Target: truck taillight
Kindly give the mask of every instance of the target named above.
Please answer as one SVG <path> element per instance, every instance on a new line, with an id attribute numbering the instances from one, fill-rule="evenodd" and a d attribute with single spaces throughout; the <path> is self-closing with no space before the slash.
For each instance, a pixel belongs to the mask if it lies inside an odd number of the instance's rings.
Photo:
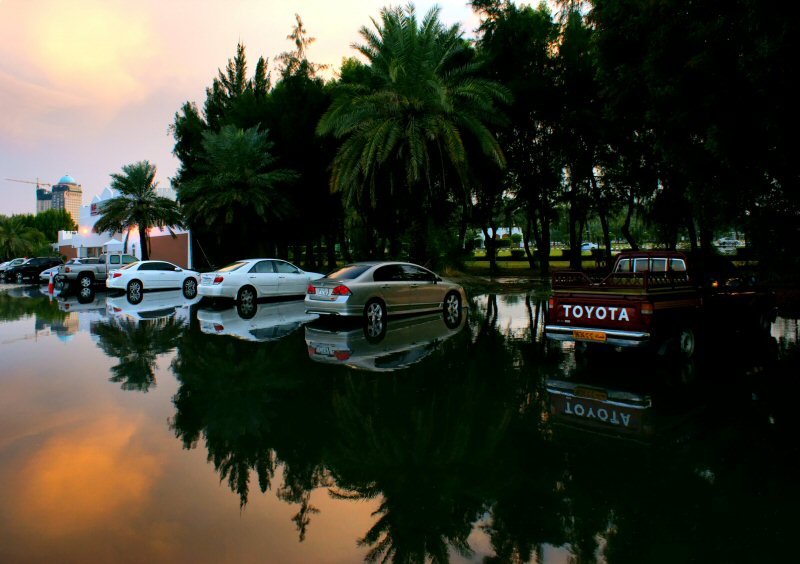
<path id="1" fill-rule="evenodd" d="M 640 311 L 642 315 L 652 315 L 653 313 L 653 304 L 648 302 L 644 302 L 646 303 L 642 303 Z"/>
<path id="2" fill-rule="evenodd" d="M 553 310 L 555 307 L 555 299 L 554 297 L 550 297 L 547 303 L 548 304 L 548 308 L 549 310 Z"/>

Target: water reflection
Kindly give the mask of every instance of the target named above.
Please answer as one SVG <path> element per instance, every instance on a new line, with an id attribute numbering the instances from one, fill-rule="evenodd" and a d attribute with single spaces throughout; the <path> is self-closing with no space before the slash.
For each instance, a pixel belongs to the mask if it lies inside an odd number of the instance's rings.
<path id="1" fill-rule="evenodd" d="M 227 335 L 246 340 L 263 342 L 281 339 L 297 330 L 307 323 L 317 319 L 318 315 L 305 314 L 305 304 L 301 301 L 279 301 L 270 303 L 240 304 L 222 310 L 214 309 L 202 309 L 197 312 L 197 318 L 200 324 L 200 329 L 205 333 L 217 335 Z"/>
<path id="2" fill-rule="evenodd" d="M 305 326 L 305 337 L 309 358 L 315 362 L 336 364 L 373 372 L 392 371 L 406 368 L 428 356 L 440 346 L 443 341 L 452 337 L 464 328 L 466 317 L 463 313 L 456 318 L 448 319 L 440 313 L 393 319 L 381 324 L 382 331 L 374 335 L 367 323 L 344 323 L 340 320 L 323 319 Z"/>
<path id="3" fill-rule="evenodd" d="M 164 475 L 180 474 L 188 488 L 175 493 L 153 483 L 163 500 L 154 503 L 152 519 L 178 496 L 204 483 L 196 475 L 215 473 L 232 493 L 196 507 L 203 514 L 217 514 L 227 502 L 242 509 L 238 524 L 251 522 L 253 502 L 269 492 L 292 508 L 282 517 L 305 544 L 338 533 L 319 529 L 331 503 L 347 506 L 342 514 L 368 519 L 342 560 L 520 562 L 568 561 L 621 563 L 651 561 L 766 561 L 790 554 L 795 529 L 794 506 L 799 503 L 796 404 L 800 363 L 797 320 L 780 318 L 769 338 L 710 341 L 691 364 L 634 351 L 581 351 L 541 338 L 544 293 L 476 296 L 458 327 L 448 327 L 439 314 L 390 320 L 379 342 L 371 342 L 361 325 L 305 323 L 297 303 L 260 304 L 252 318 L 243 320 L 236 309 L 200 309 L 166 294 L 150 293 L 135 307 L 99 292 L 88 305 L 39 296 L 16 298 L 0 293 L 0 318 L 5 324 L 35 316 L 37 326 L 89 331 L 110 362 L 110 378 L 125 390 L 148 391 L 168 377 L 174 388 L 154 424 L 169 420 L 168 440 L 203 453 L 186 473 L 190 453 L 163 454 Z M 324 548 L 316 553 L 297 551 L 288 560 L 332 561 Z M 9 457 L 0 433 L 0 472 L 16 473 Z M 139 406 L 141 394 L 121 394 L 128 403 Z M 215 323 L 237 338 L 219 338 Z M 348 351 L 349 358 L 334 360 L 336 351 Z M 254 539 L 243 535 L 240 542 L 252 548 Z M 184 529 L 191 529 L 193 516 L 187 514 Z"/>

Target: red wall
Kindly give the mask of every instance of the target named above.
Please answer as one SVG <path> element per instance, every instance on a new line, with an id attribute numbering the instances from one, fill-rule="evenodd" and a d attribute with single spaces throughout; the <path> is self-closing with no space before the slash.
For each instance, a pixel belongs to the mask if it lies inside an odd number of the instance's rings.
<path id="1" fill-rule="evenodd" d="M 163 260 L 171 262 L 183 268 L 188 268 L 189 250 L 189 240 L 188 233 L 179 234 L 174 238 L 169 235 L 154 237 L 150 237 L 151 260 Z"/>

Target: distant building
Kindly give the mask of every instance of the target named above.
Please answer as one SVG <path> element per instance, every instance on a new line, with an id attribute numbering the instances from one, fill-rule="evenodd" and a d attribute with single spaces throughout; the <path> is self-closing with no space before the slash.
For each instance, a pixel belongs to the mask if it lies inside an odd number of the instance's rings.
<path id="1" fill-rule="evenodd" d="M 37 214 L 48 210 L 52 208 L 52 203 L 53 195 L 51 191 L 45 188 L 37 188 L 36 195 L 37 200 L 36 211 Z"/>
<path id="2" fill-rule="evenodd" d="M 66 210 L 70 215 L 76 224 L 80 224 L 81 217 L 82 195 L 82 188 L 70 175 L 65 175 L 60 179 L 58 183 L 52 187 L 52 203 L 49 209 L 57 209 Z M 37 190 L 37 213 L 39 208 L 38 195 Z"/>
<path id="3" fill-rule="evenodd" d="M 97 256 L 104 252 L 111 251 L 125 252 L 141 258 L 141 251 L 138 230 L 134 230 L 130 233 L 95 233 L 93 229 L 102 212 L 104 206 L 108 200 L 119 196 L 118 192 L 110 188 L 105 188 L 101 194 L 93 197 L 90 204 L 79 208 L 79 218 L 76 222 L 80 228 L 76 231 L 59 231 L 58 240 L 54 247 L 60 254 L 69 258 Z M 166 260 L 185 268 L 191 268 L 191 240 L 189 231 L 181 229 L 174 229 L 174 238 L 167 229 L 151 228 L 149 232 L 150 240 L 151 259 Z M 171 189 L 159 190 L 159 196 L 175 198 L 175 193 Z M 125 240 L 128 235 L 127 246 Z"/>

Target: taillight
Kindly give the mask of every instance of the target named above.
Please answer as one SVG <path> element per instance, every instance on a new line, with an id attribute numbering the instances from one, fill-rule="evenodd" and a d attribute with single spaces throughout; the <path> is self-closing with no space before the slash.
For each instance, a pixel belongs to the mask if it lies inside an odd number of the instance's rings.
<path id="1" fill-rule="evenodd" d="M 224 326 L 220 324 L 214 324 L 214 327 L 215 331 L 220 332 L 224 330 Z"/>
<path id="2" fill-rule="evenodd" d="M 347 296 L 351 295 L 351 292 L 349 288 L 343 285 L 338 285 L 340 286 L 335 287 L 332 292 L 332 295 Z"/>
<path id="3" fill-rule="evenodd" d="M 113 273 L 113 278 L 117 278 L 122 276 L 122 273 L 116 272 Z"/>
<path id="4" fill-rule="evenodd" d="M 71 272 L 71 271 L 70 267 L 66 266 L 68 267 L 65 267 L 65 272 L 67 273 Z"/>
<path id="5" fill-rule="evenodd" d="M 220 284 L 224 279 L 224 277 L 219 275 L 218 275 L 214 277 L 213 284 Z"/>
<path id="6" fill-rule="evenodd" d="M 316 289 L 314 285 L 310 284 L 309 284 L 307 288 L 307 294 L 314 294 L 316 293 Z"/>
<path id="7" fill-rule="evenodd" d="M 351 354 L 349 351 L 335 351 L 334 355 L 338 360 L 342 361 L 347 360 L 350 358 Z"/>
<path id="8" fill-rule="evenodd" d="M 642 315 L 652 315 L 653 313 L 653 304 L 648 302 L 644 302 L 646 303 L 642 303 L 640 311 Z"/>
<path id="9" fill-rule="evenodd" d="M 554 297 L 550 297 L 548 301 L 548 308 L 549 310 L 553 310 L 555 307 L 555 299 Z"/>

